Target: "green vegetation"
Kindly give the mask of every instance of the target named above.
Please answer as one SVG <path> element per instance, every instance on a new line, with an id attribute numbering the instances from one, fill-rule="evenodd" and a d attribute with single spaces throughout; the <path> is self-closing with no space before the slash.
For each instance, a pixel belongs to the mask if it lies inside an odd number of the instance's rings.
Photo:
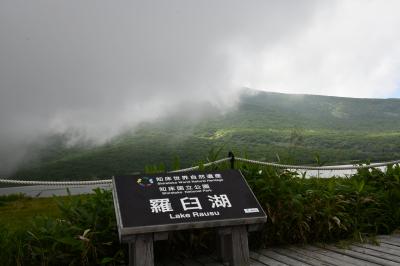
<path id="1" fill-rule="evenodd" d="M 306 179 L 290 172 L 238 163 L 235 166 L 242 171 L 268 216 L 268 220 L 262 232 L 250 236 L 250 245 L 254 247 L 291 243 L 330 242 L 347 239 L 363 242 L 377 234 L 387 234 L 400 227 L 400 165 L 391 166 L 384 172 L 378 169 L 361 170 L 350 178 L 330 178 L 324 179 L 312 178 Z M 125 247 L 120 245 L 118 241 L 111 191 L 96 190 L 94 194 L 83 199 L 79 197 L 72 197 L 61 200 L 55 198 L 59 211 L 53 212 L 51 208 L 45 216 L 32 217 L 32 212 L 27 215 L 32 223 L 9 230 L 10 223 L 0 223 L 0 264 L 5 265 L 97 265 L 101 264 L 118 265 L 127 261 L 127 253 Z M 212 230 L 198 230 L 174 233 L 168 241 L 157 242 L 155 249 L 156 257 L 160 259 L 174 255 L 187 257 L 203 252 L 212 252 L 215 248 Z M 37 199 L 22 199 L 18 196 L 13 196 L 0 207 L 1 212 L 15 201 L 40 201 Z M 228 167 L 227 163 L 219 168 L 221 169 Z M 156 171 L 156 167 L 147 170 Z"/>
<path id="2" fill-rule="evenodd" d="M 53 136 L 48 138 L 46 146 L 32 147 L 32 153 L 38 156 L 34 161 L 27 162 L 12 176 L 48 179 L 90 179 L 143 171 L 145 165 L 162 163 L 170 170 L 175 161 L 170 158 L 179 157 L 181 166 L 186 167 L 201 161 L 203 155 L 212 147 L 225 147 L 221 153 L 225 154 L 232 149 L 236 155 L 246 155 L 251 158 L 272 161 L 279 160 L 290 163 L 315 164 L 316 157 L 327 164 L 360 162 L 355 160 L 370 161 L 388 160 L 400 157 L 400 99 L 359 99 L 304 95 L 293 95 L 261 92 L 257 94 L 243 94 L 237 107 L 222 114 L 210 106 L 195 106 L 194 109 L 208 110 L 209 114 L 195 120 L 191 119 L 183 111 L 178 115 L 171 115 L 149 123 L 144 123 L 132 131 L 126 132 L 99 146 L 87 144 L 70 147 L 66 145 L 69 136 Z"/>
<path id="3" fill-rule="evenodd" d="M 32 221 L 33 217 L 39 214 L 47 215 L 52 217 L 56 217 L 59 213 L 56 202 L 51 198 L 41 198 L 33 200 L 32 198 L 21 196 L 23 195 L 12 195 L 8 196 L 0 196 L 0 226 L 4 226 L 11 230 L 23 228 Z"/>
<path id="4" fill-rule="evenodd" d="M 18 218 L 15 214 L 4 213 L 6 222 L 0 222 L 0 265 L 96 265 L 122 262 L 123 252 L 118 241 L 111 192 L 96 190 L 94 195 L 86 196 L 71 196 L 67 198 L 39 199 L 29 199 L 33 208 L 47 202 L 51 208 L 46 211 L 41 208 L 36 208 L 39 213 L 21 211 L 26 217 L 22 219 L 28 223 L 10 226 L 11 219 Z M 2 206 L 0 210 L 3 217 L 3 211 L 8 206 Z M 12 206 L 15 203 L 9 202 Z M 28 199 L 16 200 L 23 201 Z"/>
<path id="5" fill-rule="evenodd" d="M 256 195 L 270 219 L 265 226 L 263 244 L 273 244 L 321 242 L 329 242 L 337 240 L 350 238 L 359 241 L 364 241 L 366 237 L 377 234 L 388 234 L 400 226 L 400 166 L 388 167 L 387 171 L 383 172 L 377 169 L 367 170 L 361 170 L 350 178 L 314 178 L 306 179 L 285 171 L 277 173 L 274 169 L 265 169 L 260 173 L 258 168 L 243 167 L 243 171 Z"/>

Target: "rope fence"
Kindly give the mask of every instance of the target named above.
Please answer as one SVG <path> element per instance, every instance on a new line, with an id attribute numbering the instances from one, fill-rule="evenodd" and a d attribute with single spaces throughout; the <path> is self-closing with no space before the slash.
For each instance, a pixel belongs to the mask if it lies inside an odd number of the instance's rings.
<path id="1" fill-rule="evenodd" d="M 34 185 L 55 186 L 60 186 L 91 185 L 97 185 L 110 184 L 112 183 L 112 179 L 97 180 L 83 181 L 38 181 L 22 180 L 4 179 L 0 179 L 0 183 L 10 184 L 25 185 Z"/>
<path id="2" fill-rule="evenodd" d="M 378 167 L 383 167 L 388 165 L 399 164 L 400 160 L 396 160 L 387 162 L 376 163 L 360 165 L 355 165 L 351 166 L 347 165 L 325 166 L 315 166 L 293 165 L 282 164 L 269 162 L 265 162 L 243 158 L 235 157 L 230 153 L 233 156 L 207 163 L 202 165 L 204 167 L 208 167 L 213 165 L 217 165 L 226 162 L 231 162 L 232 167 L 234 161 L 239 162 L 253 164 L 261 166 L 269 166 L 277 168 L 285 169 L 298 170 L 322 170 L 320 171 L 351 170 L 366 169 Z M 103 185 L 112 183 L 112 179 L 95 180 L 83 181 L 41 181 L 23 180 L 19 180 L 3 178 L 4 179 L 0 179 L 0 183 L 6 184 L 29 185 L 59 186 L 68 186 L 91 185 Z M 200 169 L 200 166 L 186 168 L 167 172 L 172 174 L 186 172 Z"/>
<path id="3" fill-rule="evenodd" d="M 95 180 L 83 181 L 40 181 L 24 180 L 20 180 L 8 179 L 2 178 L 4 179 L 0 179 L 0 183 L 6 184 L 29 185 L 33 185 L 56 186 L 66 186 L 93 185 L 97 185 L 110 184 L 112 183 L 112 179 Z M 232 159 L 228 157 L 204 164 L 203 163 L 203 167 L 207 167 L 225 162 L 230 160 Z M 201 167 L 199 166 L 193 166 L 195 167 L 191 167 L 172 171 L 168 172 L 169 173 L 178 173 L 190 171 L 197 170 Z"/>
<path id="4" fill-rule="evenodd" d="M 314 167 L 314 166 L 291 165 L 282 164 L 266 162 L 242 158 L 235 158 L 236 162 L 237 161 L 259 165 L 268 166 L 279 168 L 287 169 L 300 170 L 323 170 L 327 171 L 342 170 L 354 170 L 371 168 L 387 166 L 387 165 L 391 165 L 400 163 L 400 160 L 390 161 L 388 162 L 376 163 L 365 165 L 355 165 L 351 166 L 347 165 L 327 166 L 318 166 Z"/>
<path id="5" fill-rule="evenodd" d="M 226 162 L 231 160 L 231 157 L 226 157 L 228 158 L 225 158 L 211 162 L 204 164 L 203 163 L 203 167 L 209 167 L 207 166 L 217 165 L 221 163 Z M 178 173 L 190 171 L 197 170 L 201 167 L 199 166 L 195 166 L 193 167 L 182 169 L 176 170 L 168 172 L 169 173 Z"/>

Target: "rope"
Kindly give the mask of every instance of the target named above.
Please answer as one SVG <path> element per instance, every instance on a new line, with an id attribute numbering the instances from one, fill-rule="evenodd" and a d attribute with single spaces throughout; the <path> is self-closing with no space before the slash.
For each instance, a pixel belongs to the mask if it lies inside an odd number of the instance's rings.
<path id="1" fill-rule="evenodd" d="M 267 162 L 263 162 L 249 159 L 241 158 L 237 158 L 236 156 L 235 160 L 242 162 L 254 164 L 259 165 L 276 167 L 277 168 L 291 169 L 300 170 L 324 170 L 328 171 L 339 170 L 350 170 L 365 169 L 369 168 L 380 167 L 395 164 L 399 164 L 400 160 L 379 163 L 375 163 L 367 165 L 363 165 L 345 166 L 341 165 L 335 166 L 324 166 L 316 167 L 312 166 L 292 165 L 280 164 Z"/>
<path id="2" fill-rule="evenodd" d="M 216 165 L 230 160 L 232 159 L 229 157 L 227 158 L 225 158 L 211 162 L 204 164 L 203 163 L 203 167 L 207 167 L 212 165 Z M 193 167 L 182 169 L 176 170 L 168 172 L 169 173 L 178 173 L 190 171 L 197 170 L 201 167 L 199 166 L 195 166 Z"/>
<path id="3" fill-rule="evenodd" d="M 341 165 L 335 166 L 326 166 L 316 167 L 312 166 L 292 165 L 281 164 L 268 162 L 264 162 L 260 161 L 237 157 L 235 157 L 235 160 L 241 162 L 255 164 L 257 165 L 270 166 L 278 168 L 290 169 L 299 170 L 324 170 L 328 171 L 341 170 L 350 170 L 365 169 L 390 165 L 399 164 L 400 160 L 379 163 L 375 163 L 367 165 L 363 165 L 345 166 Z M 111 184 L 113 180 L 109 179 L 100 180 L 82 181 L 34 181 L 22 180 L 4 179 L 0 179 L 0 183 L 12 184 L 27 185 L 34 185 L 57 186 L 63 186 L 86 185 L 92 185 Z M 219 164 L 231 160 L 231 158 L 229 157 L 218 160 L 204 164 L 203 167 L 206 167 Z M 191 167 L 167 172 L 168 173 L 180 173 L 189 171 L 198 170 L 200 166 Z"/>
<path id="4" fill-rule="evenodd" d="M 109 184 L 113 183 L 111 179 L 100 180 L 84 181 L 34 181 L 22 180 L 4 179 L 0 179 L 0 183 L 12 184 L 27 185 L 37 185 L 54 186 L 58 186 L 56 185 L 63 186 L 86 185 L 94 185 Z"/>
<path id="5" fill-rule="evenodd" d="M 27 185 L 34 185 L 57 186 L 63 186 L 86 185 L 93 185 L 110 184 L 112 183 L 112 179 L 97 180 L 87 181 L 34 181 L 22 180 L 4 179 L 0 179 L 0 183 L 10 184 Z M 200 166 L 193 166 L 195 167 L 184 168 L 186 169 L 181 169 L 173 171 L 169 171 L 168 173 L 178 173 L 196 170 L 200 168 Z M 212 162 L 207 163 L 202 166 L 206 167 L 222 163 L 231 159 L 229 158 L 225 158 Z"/>

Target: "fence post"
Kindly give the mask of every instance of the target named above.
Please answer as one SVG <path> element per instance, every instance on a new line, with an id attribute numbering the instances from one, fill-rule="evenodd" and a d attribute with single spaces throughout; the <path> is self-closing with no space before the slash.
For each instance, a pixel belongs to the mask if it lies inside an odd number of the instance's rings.
<path id="1" fill-rule="evenodd" d="M 230 165 L 231 169 L 234 169 L 235 163 L 235 157 L 232 151 L 229 151 L 228 156 L 229 158 L 230 156 Z"/>

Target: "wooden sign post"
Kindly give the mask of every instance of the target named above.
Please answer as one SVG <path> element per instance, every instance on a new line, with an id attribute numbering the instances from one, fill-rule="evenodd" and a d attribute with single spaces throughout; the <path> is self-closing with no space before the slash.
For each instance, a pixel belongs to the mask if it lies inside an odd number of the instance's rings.
<path id="1" fill-rule="evenodd" d="M 173 231 L 200 228 L 217 228 L 220 239 L 220 253 L 222 260 L 229 262 L 234 266 L 242 266 L 249 265 L 249 255 L 247 235 L 248 231 L 254 229 L 256 225 L 265 223 L 267 219 L 266 215 L 240 172 L 236 170 L 226 170 L 222 171 L 200 172 L 189 172 L 177 174 L 164 174 L 132 176 L 121 176 L 113 178 L 113 194 L 120 241 L 129 243 L 130 257 L 130 265 L 139 266 L 154 266 L 153 241 L 168 239 L 168 232 Z"/>

